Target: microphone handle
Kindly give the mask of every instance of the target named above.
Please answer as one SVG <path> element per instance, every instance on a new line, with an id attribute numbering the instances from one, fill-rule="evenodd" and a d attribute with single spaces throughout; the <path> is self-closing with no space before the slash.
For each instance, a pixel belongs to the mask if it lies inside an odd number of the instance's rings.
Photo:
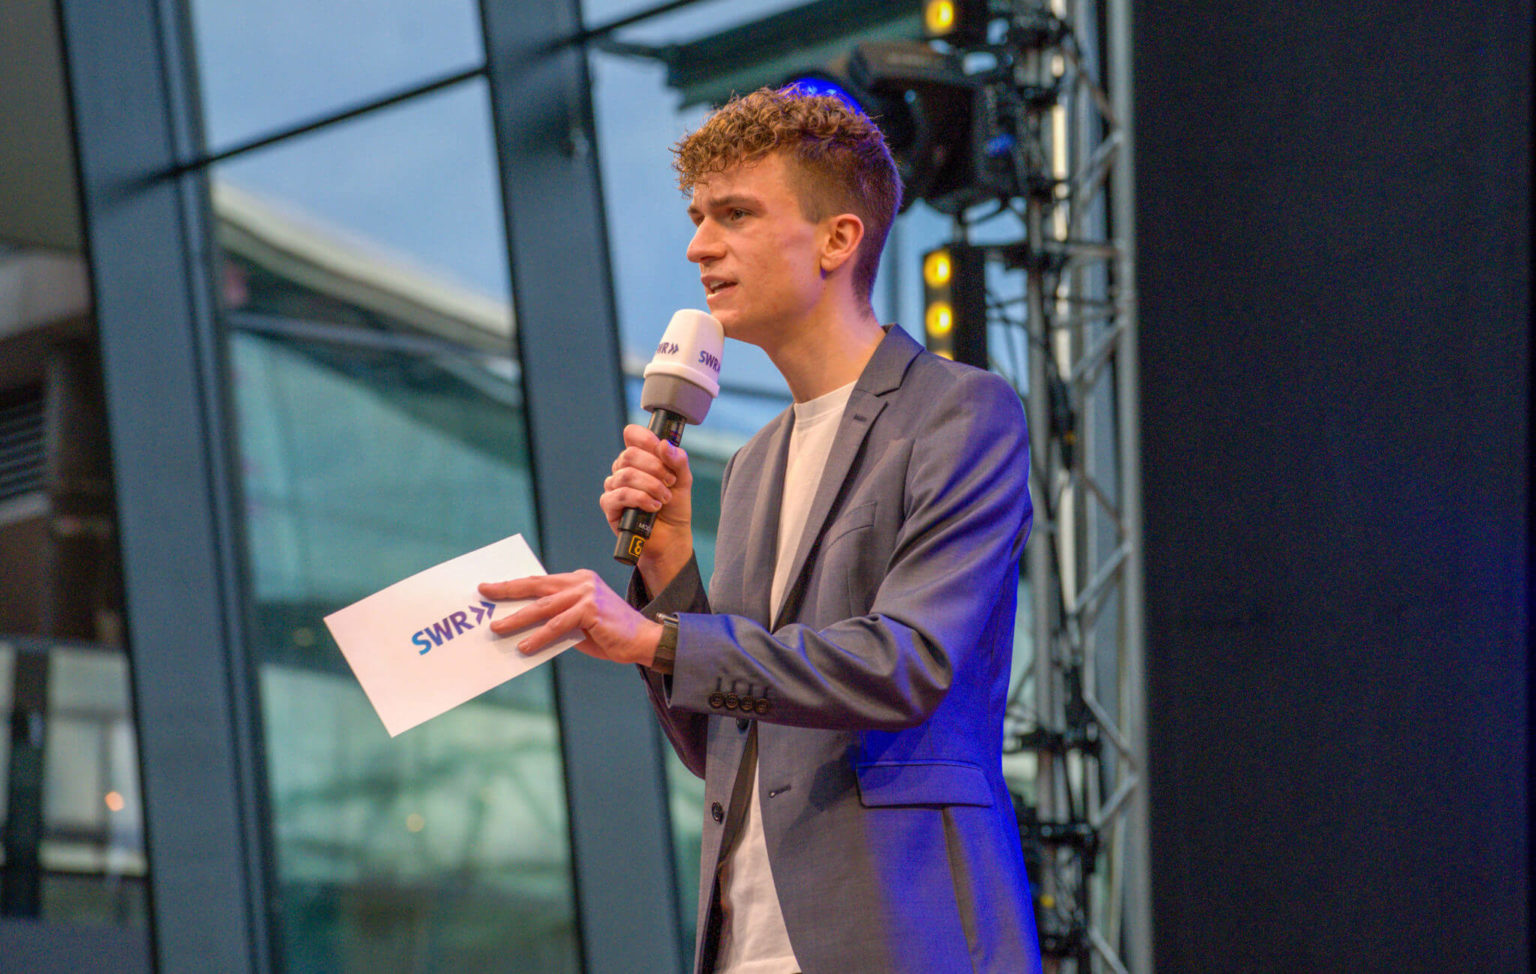
<path id="1" fill-rule="evenodd" d="M 621 563 L 633 566 L 637 563 L 654 525 L 655 513 L 633 508 L 625 510 L 621 518 L 620 529 L 613 557 Z M 679 446 L 686 420 L 683 416 L 663 408 L 658 408 L 652 412 L 649 430 L 659 438 Z"/>

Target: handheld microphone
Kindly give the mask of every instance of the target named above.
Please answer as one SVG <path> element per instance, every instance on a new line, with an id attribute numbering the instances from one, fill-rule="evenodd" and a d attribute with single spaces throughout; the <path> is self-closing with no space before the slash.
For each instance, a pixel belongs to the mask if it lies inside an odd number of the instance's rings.
<path id="1" fill-rule="evenodd" d="M 702 422 L 719 390 L 719 373 L 723 348 L 723 328 L 713 316 L 699 310 L 679 310 L 672 316 L 653 358 L 644 370 L 641 405 L 653 414 L 648 429 L 660 438 L 679 446 L 685 424 Z M 622 514 L 614 558 L 622 563 L 635 566 L 653 529 L 655 513 L 629 507 Z"/>

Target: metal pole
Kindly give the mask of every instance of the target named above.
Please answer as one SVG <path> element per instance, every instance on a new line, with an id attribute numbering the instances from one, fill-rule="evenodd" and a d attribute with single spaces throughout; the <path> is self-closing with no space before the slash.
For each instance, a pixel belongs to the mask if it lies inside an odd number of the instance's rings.
<path id="1" fill-rule="evenodd" d="M 1122 530 L 1129 550 L 1122 570 L 1121 677 L 1122 729 L 1129 742 L 1137 785 L 1130 799 L 1125 836 L 1125 951 L 1130 971 L 1152 974 L 1153 966 L 1144 662 L 1145 643 L 1138 338 L 1135 227 L 1133 49 L 1131 0 L 1109 0 L 1107 5 L 1109 66 L 1107 81 L 1121 139 L 1111 181 L 1114 230 L 1120 253 L 1117 274 L 1119 317 L 1122 329 L 1116 374 L 1119 426 Z"/>

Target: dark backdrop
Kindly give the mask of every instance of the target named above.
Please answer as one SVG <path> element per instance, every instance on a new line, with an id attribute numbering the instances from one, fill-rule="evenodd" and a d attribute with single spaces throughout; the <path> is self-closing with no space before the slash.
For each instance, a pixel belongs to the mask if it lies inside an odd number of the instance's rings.
<path id="1" fill-rule="evenodd" d="M 1153 906 L 1158 972 L 1526 971 L 1528 956 L 1527 751 L 1528 569 L 1530 3 L 1144 2 L 1135 3 L 1139 276 L 1143 374 Z"/>

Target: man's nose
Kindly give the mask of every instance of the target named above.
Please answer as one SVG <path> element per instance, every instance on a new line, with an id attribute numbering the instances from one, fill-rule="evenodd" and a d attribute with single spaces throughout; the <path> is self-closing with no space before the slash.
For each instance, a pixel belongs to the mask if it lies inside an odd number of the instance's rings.
<path id="1" fill-rule="evenodd" d="M 686 256 L 689 261 L 701 264 L 706 261 L 714 259 L 720 256 L 720 244 L 718 236 L 711 228 L 711 221 L 705 220 L 698 225 L 687 249 Z"/>

